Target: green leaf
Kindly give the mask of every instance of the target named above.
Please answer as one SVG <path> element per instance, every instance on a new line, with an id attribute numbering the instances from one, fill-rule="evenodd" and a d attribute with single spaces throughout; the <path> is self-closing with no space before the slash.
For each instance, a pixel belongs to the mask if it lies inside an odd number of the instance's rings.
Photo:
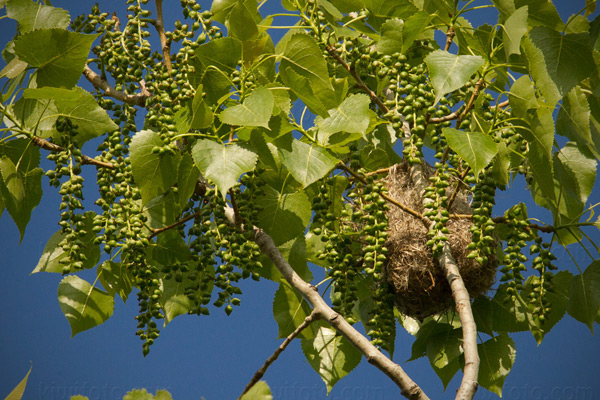
<path id="1" fill-rule="evenodd" d="M 174 222 L 182 210 L 184 205 L 179 202 L 179 193 L 175 194 L 172 190 L 168 192 L 155 197 L 146 204 L 143 209 L 143 213 L 148 219 L 147 224 L 154 229 L 162 228 L 169 225 Z"/>
<path id="2" fill-rule="evenodd" d="M 284 69 L 280 68 L 279 73 L 286 86 L 290 88 L 293 93 L 308 107 L 310 111 L 325 118 L 328 118 L 328 109 L 321 100 L 321 99 L 318 93 L 325 93 L 331 96 L 334 92 L 331 90 L 325 90 L 321 91 L 313 88 L 313 85 L 309 79 L 297 73 L 291 68 Z"/>
<path id="3" fill-rule="evenodd" d="M 278 338 L 285 338 L 293 332 L 305 319 L 311 312 L 311 308 L 301 295 L 294 290 L 286 281 L 282 280 L 277 291 L 276 291 L 273 303 L 273 314 L 279 328 L 278 334 Z M 317 331 L 310 326 L 301 332 L 299 336 L 304 339 L 313 339 Z"/>
<path id="4" fill-rule="evenodd" d="M 258 225 L 266 231 L 274 240 L 277 245 L 282 244 L 303 234 L 311 218 L 311 207 L 310 202 L 305 192 L 301 190 L 294 193 L 280 193 L 269 186 L 264 186 L 265 195 L 258 199 L 257 203 L 262 209 L 258 217 Z"/>
<path id="5" fill-rule="evenodd" d="M 302 339 L 302 349 L 310 365 L 317 371 L 326 385 L 328 394 L 336 383 L 342 378 L 352 371 L 360 362 L 362 358 L 362 354 L 346 339 L 342 336 L 338 336 L 335 330 L 321 326 L 313 340 Z"/>
<path id="6" fill-rule="evenodd" d="M 97 274 L 102 285 L 109 294 L 114 297 L 117 293 L 124 303 L 125 303 L 132 289 L 133 278 L 130 272 L 128 271 L 126 266 L 121 263 L 117 263 L 109 260 L 105 262 L 98 267 Z"/>
<path id="7" fill-rule="evenodd" d="M 155 396 L 151 395 L 153 394 L 148 393 L 146 389 L 134 389 L 128 392 L 127 392 L 125 396 L 123 396 L 123 400 L 156 400 Z"/>
<path id="8" fill-rule="evenodd" d="M 480 357 L 479 380 L 480 385 L 501 397 L 503 384 L 513 365 L 516 358 L 516 348 L 513 340 L 507 334 L 503 333 L 487 341 L 482 344 L 478 344 L 478 352 Z"/>
<path id="9" fill-rule="evenodd" d="M 4 204 L 19 230 L 20 234 L 20 240 L 22 240 L 27 226 L 30 220 L 32 211 L 40 202 L 42 195 L 41 181 L 43 174 L 43 170 L 32 165 L 27 165 L 18 162 L 15 164 L 7 155 L 0 157 L 0 189 Z"/>
<path id="10" fill-rule="evenodd" d="M 484 59 L 479 56 L 475 56 L 463 55 L 459 56 L 440 50 L 436 50 L 428 55 L 425 60 L 429 70 L 431 83 L 435 90 L 436 94 L 435 103 L 437 103 L 444 95 L 462 87 L 468 82 L 470 78 L 480 67 L 484 65 Z"/>
<path id="11" fill-rule="evenodd" d="M 325 149 L 313 143 L 309 144 L 293 138 L 289 135 L 274 142 L 277 147 L 279 156 L 282 163 L 289 171 L 295 179 L 305 187 L 320 179 L 325 176 L 334 168 L 339 160 L 333 156 Z"/>
<path id="12" fill-rule="evenodd" d="M 27 70 L 28 64 L 20 60 L 18 56 L 14 56 L 14 57 L 0 72 L 0 78 L 5 76 L 10 79 L 16 78 Z"/>
<path id="13" fill-rule="evenodd" d="M 432 366 L 439 369 L 443 369 L 449 365 L 454 361 L 463 353 L 461 345 L 462 345 L 462 329 L 451 329 L 453 330 L 442 331 L 436 334 L 431 335 L 426 345 L 426 353 Z"/>
<path id="14" fill-rule="evenodd" d="M 329 116 L 324 119 L 318 116 L 315 118 L 315 124 L 319 129 L 318 139 L 321 144 L 326 145 L 330 136 L 335 133 L 339 132 L 358 133 L 362 135 L 366 135 L 370 120 L 369 109 L 370 100 L 368 96 L 364 94 L 355 94 L 348 97 L 342 102 L 338 108 L 329 111 Z"/>
<path id="15" fill-rule="evenodd" d="M 449 364 L 441 368 L 439 368 L 434 365 L 432 365 L 433 370 L 440 379 L 444 387 L 444 391 L 446 390 L 448 385 L 452 379 L 456 374 L 461 367 L 461 362 L 459 358 L 455 358 L 457 359 L 452 360 Z"/>
<path id="16" fill-rule="evenodd" d="M 187 153 L 183 153 L 178 167 L 177 180 L 177 194 L 180 207 L 184 207 L 195 191 L 198 180 L 200 176 L 200 172 L 194 164 L 192 157 Z"/>
<path id="17" fill-rule="evenodd" d="M 481 309 L 477 314 L 481 315 L 484 314 L 487 318 L 487 327 L 491 323 L 495 332 L 516 332 L 530 330 L 529 321 L 529 310 L 524 307 L 519 301 L 512 298 L 506 291 L 508 285 L 504 284 L 498 288 L 494 297 L 486 308 Z M 486 330 L 483 332 L 491 333 Z"/>
<path id="18" fill-rule="evenodd" d="M 198 47 L 195 51 L 196 57 L 200 62 L 204 70 L 208 69 L 210 66 L 227 74 L 236 69 L 238 61 L 241 59 L 242 53 L 242 46 L 240 41 L 232 37 L 225 37 L 212 40 Z"/>
<path id="19" fill-rule="evenodd" d="M 520 45 L 522 37 L 527 33 L 528 27 L 527 21 L 528 17 L 528 6 L 523 6 L 514 12 L 504 23 L 503 36 L 504 47 L 507 59 L 513 54 L 521 54 Z"/>
<path id="20" fill-rule="evenodd" d="M 593 325 L 600 308 L 600 261 L 596 260 L 590 264 L 582 274 L 573 277 L 569 293 L 570 300 L 566 310 L 572 317 L 588 326 L 593 334 Z"/>
<path id="21" fill-rule="evenodd" d="M 88 400 L 90 399 L 86 396 L 80 395 L 74 395 L 76 396 L 72 396 L 71 395 L 70 400 Z"/>
<path id="22" fill-rule="evenodd" d="M 30 0 L 10 0 L 7 5 L 7 14 L 9 18 L 17 20 L 19 25 L 19 32 L 24 33 L 38 29 L 43 29 L 56 28 L 65 29 L 69 26 L 70 18 L 68 11 L 62 9 L 44 5 L 40 3 L 36 3 Z"/>
<path id="23" fill-rule="evenodd" d="M 205 177 L 215 183 L 224 197 L 228 190 L 236 184 L 241 175 L 254 169 L 258 157 L 255 153 L 236 144 L 231 144 L 226 146 L 209 140 L 204 139 L 198 141 L 192 149 L 192 156 L 196 164 Z"/>
<path id="24" fill-rule="evenodd" d="M 38 87 L 48 86 L 70 88 L 74 86 L 81 76 L 92 44 L 99 35 L 90 35 L 73 32 L 62 29 L 38 29 L 19 36 L 15 41 L 15 53 L 20 59 L 37 68 L 37 81 Z"/>
<path id="25" fill-rule="evenodd" d="M 164 314 L 164 324 L 165 326 L 171 322 L 176 316 L 187 314 L 194 305 L 193 301 L 185 294 L 185 289 L 194 283 L 187 279 L 183 279 L 179 283 L 174 276 L 170 279 L 161 278 L 161 285 L 162 292 L 161 301 Z"/>
<path id="26" fill-rule="evenodd" d="M 539 107 L 538 101 L 535 95 L 535 89 L 532 82 L 528 76 L 524 75 L 515 81 L 511 87 L 509 95 L 509 100 L 512 111 L 518 116 L 524 119 L 527 115 L 528 109 L 534 109 Z"/>
<path id="27" fill-rule="evenodd" d="M 587 34 L 563 34 L 547 27 L 538 26 L 531 29 L 523 41 L 523 47 L 529 63 L 530 73 L 539 89 L 552 107 L 578 84 L 583 80 L 590 76 L 595 69 L 592 53 L 589 43 L 589 38 Z"/>
<path id="28" fill-rule="evenodd" d="M 408 361 L 415 360 L 429 354 L 428 353 L 428 348 L 432 349 L 436 347 L 440 347 L 439 343 L 443 343 L 445 340 L 444 338 L 454 337 L 453 331 L 457 328 L 452 325 L 434 320 L 429 320 L 422 325 L 416 334 L 416 339 L 413 343 L 411 351 L 411 357 Z M 441 366 L 446 364 L 454 358 L 454 350 L 449 350 L 450 357 L 441 357 L 439 365 Z M 429 342 L 440 342 L 436 345 L 430 347 Z M 435 360 L 435 355 L 432 351 L 431 358 Z M 444 361 L 445 358 L 447 362 Z"/>
<path id="29" fill-rule="evenodd" d="M 245 394 L 239 400 L 272 400 L 273 398 L 269 387 L 265 381 L 259 381 Z"/>
<path id="30" fill-rule="evenodd" d="M 488 165 L 498 152 L 498 148 L 494 140 L 489 136 L 481 132 L 468 132 L 462 131 L 452 128 L 444 128 L 443 133 L 446 138 L 451 149 L 455 151 L 461 158 L 466 161 L 474 172 L 475 176 Z"/>
<path id="31" fill-rule="evenodd" d="M 241 126 L 260 126 L 269 129 L 269 121 L 273 111 L 274 101 L 271 91 L 263 87 L 259 87 L 254 90 L 242 103 L 224 110 L 219 116 L 222 122 L 230 125 Z"/>
<path id="32" fill-rule="evenodd" d="M 62 249 L 62 245 L 66 244 L 67 240 L 60 230 L 52 235 L 45 246 L 43 253 L 38 262 L 35 268 L 31 273 L 45 272 L 62 273 L 63 269 L 63 263 L 69 254 Z M 93 220 L 95 214 L 92 212 L 86 212 L 83 221 L 85 230 L 87 234 L 80 238 L 82 245 L 80 251 L 85 257 L 83 261 L 83 269 L 87 269 L 95 267 L 101 257 L 99 245 L 93 243 L 96 235 L 92 230 L 94 226 Z"/>
<path id="33" fill-rule="evenodd" d="M 225 24 L 228 30 L 228 34 L 232 37 L 242 40 L 250 40 L 255 38 L 258 34 L 258 29 L 255 18 L 253 18 L 253 14 L 257 14 L 256 9 L 256 1 L 238 1 L 231 10 Z M 247 3 L 254 3 L 250 5 Z"/>
<path id="34" fill-rule="evenodd" d="M 187 133 L 191 129 L 204 129 L 208 127 L 212 124 L 214 117 L 212 110 L 204 100 L 203 97 L 203 86 L 199 85 L 197 89 L 192 102 L 184 103 L 183 107 L 178 111 L 176 113 L 174 117 L 178 132 L 181 134 Z"/>
<path id="35" fill-rule="evenodd" d="M 425 33 L 432 17 L 427 12 L 421 11 L 404 20 L 397 18 L 391 18 L 384 23 L 381 27 L 381 37 L 377 45 L 377 50 L 384 54 L 392 54 L 398 52 L 405 53 L 410 47 L 416 39 L 424 38 Z"/>
<path id="36" fill-rule="evenodd" d="M 600 144 L 594 142 L 590 125 L 591 119 L 591 114 L 590 105 L 586 96 L 580 86 L 577 86 L 572 90 L 563 98 L 561 106 L 559 110 L 556 122 L 556 127 L 557 133 L 568 138 L 576 143 L 580 148 L 589 150 L 600 161 Z"/>
<path id="37" fill-rule="evenodd" d="M 67 319 L 71 327 L 72 337 L 78 333 L 94 327 L 103 323 L 112 315 L 114 308 L 114 298 L 106 292 L 91 286 L 88 282 L 74 275 L 67 276 L 59 283 L 58 290 L 58 298 L 60 307 Z"/>
<path id="38" fill-rule="evenodd" d="M 594 185 L 596 178 L 597 161 L 595 159 L 585 155 L 574 143 L 568 142 L 556 155 L 554 162 L 555 175 L 558 180 L 558 187 L 557 199 L 561 193 L 565 200 L 565 206 L 569 208 L 562 212 L 564 215 L 578 219 L 579 215 L 583 210 Z"/>
<path id="39" fill-rule="evenodd" d="M 318 45 L 312 37 L 305 34 L 299 33 L 291 36 L 285 47 L 279 67 L 280 71 L 285 70 L 289 68 L 298 74 L 308 79 L 312 87 L 317 91 L 324 90 L 333 90 L 329 80 L 329 76 L 327 68 L 327 64 L 322 52 Z"/>
<path id="40" fill-rule="evenodd" d="M 141 193 L 143 206 L 155 197 L 168 191 L 177 180 L 177 171 L 178 159 L 174 153 L 166 152 L 163 156 L 157 151 L 164 147 L 164 143 L 158 134 L 151 130 L 142 130 L 135 134 L 132 139 L 130 147 L 130 155 L 133 175 Z"/>
<path id="41" fill-rule="evenodd" d="M 21 381 L 7 396 L 4 400 L 21 400 L 25 391 L 29 375 L 30 375 L 32 369 L 31 365 L 29 369 L 25 376 Z"/>
<path id="42" fill-rule="evenodd" d="M 388 18 L 395 17 L 405 19 L 416 13 L 418 10 L 412 3 L 404 0 L 363 0 L 364 5 L 370 12 L 368 23 L 378 31 L 382 25 Z"/>
<path id="43" fill-rule="evenodd" d="M 32 130 L 38 124 L 43 127 L 52 126 L 52 134 L 57 135 L 54 125 L 59 116 L 69 118 L 78 129 L 76 139 L 80 146 L 87 141 L 108 132 L 112 132 L 120 128 L 112 120 L 104 109 L 99 106 L 93 95 L 78 87 L 72 89 L 52 88 L 47 87 L 38 89 L 26 89 L 23 94 L 24 104 L 19 109 L 20 111 L 15 110 L 16 115 Z M 43 131 L 38 136 L 46 138 L 51 136 Z"/>
<path id="44" fill-rule="evenodd" d="M 173 230 L 169 230 L 158 235 L 156 244 L 151 247 L 151 255 L 152 259 L 165 266 L 182 263 L 188 261 L 190 257 L 190 250 L 186 243 L 179 233 Z"/>

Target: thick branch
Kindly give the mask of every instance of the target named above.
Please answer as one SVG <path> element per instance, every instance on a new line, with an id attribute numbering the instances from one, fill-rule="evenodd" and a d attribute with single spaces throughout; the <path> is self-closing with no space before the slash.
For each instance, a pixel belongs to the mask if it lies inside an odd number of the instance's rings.
<path id="1" fill-rule="evenodd" d="M 165 34 L 163 13 L 162 6 L 162 0 L 155 0 L 155 2 L 157 13 L 157 19 L 154 25 L 156 28 L 159 35 L 161 46 L 162 51 L 166 67 L 169 72 L 172 70 L 172 65 L 170 53 L 170 45 L 168 41 Z"/>
<path id="2" fill-rule="evenodd" d="M 142 94 L 133 95 L 118 91 L 111 86 L 108 82 L 86 65 L 84 69 L 83 73 L 87 80 L 96 88 L 103 91 L 105 95 L 111 97 L 128 104 L 141 106 L 141 107 L 145 106 L 146 99 L 150 97 L 150 93 L 142 87 Z"/>
<path id="3" fill-rule="evenodd" d="M 323 320 L 330 324 L 336 331 L 342 335 L 365 356 L 368 362 L 374 365 L 388 376 L 401 390 L 401 394 L 410 400 L 424 400 L 429 399 L 419 386 L 409 377 L 403 369 L 388 358 L 339 314 L 330 308 L 318 292 L 315 287 L 305 281 L 299 276 L 285 259 L 275 244 L 272 238 L 261 229 L 253 227 L 254 240 L 263 253 L 271 260 L 287 282 L 305 298 L 313 308 L 313 313 L 315 317 Z M 231 224 L 235 224 L 235 215 L 232 207 L 226 207 L 225 214 Z"/>
<path id="4" fill-rule="evenodd" d="M 65 149 L 62 147 L 46 140 L 36 136 L 32 136 L 30 139 L 35 145 L 46 150 L 54 152 L 64 151 Z M 101 161 L 82 154 L 82 164 L 94 165 L 98 167 L 113 169 L 115 168 L 113 163 Z"/>
<path id="5" fill-rule="evenodd" d="M 306 317 L 304 321 L 293 331 L 275 351 L 265 362 L 261 368 L 255 373 L 251 380 L 245 388 L 238 400 L 240 400 L 243 396 L 246 393 L 263 377 L 269 367 L 279 356 L 286 348 L 289 344 L 295 338 L 307 327 L 314 321 L 317 319 L 316 315 L 313 311 L 310 315 Z"/>
<path id="6" fill-rule="evenodd" d="M 463 347 L 465 358 L 465 365 L 463 377 L 461 384 L 457 392 L 456 399 L 465 400 L 473 398 L 478 387 L 477 381 L 479 368 L 479 359 L 477 345 L 477 330 L 471 307 L 470 296 L 466 288 L 455 260 L 452 255 L 449 244 L 445 242 L 442 254 L 438 260 L 440 266 L 445 274 L 451 289 L 457 312 L 461 322 L 463 338 Z M 411 167 L 411 178 L 417 189 L 423 193 L 428 184 L 425 178 L 422 164 L 416 164 Z"/>

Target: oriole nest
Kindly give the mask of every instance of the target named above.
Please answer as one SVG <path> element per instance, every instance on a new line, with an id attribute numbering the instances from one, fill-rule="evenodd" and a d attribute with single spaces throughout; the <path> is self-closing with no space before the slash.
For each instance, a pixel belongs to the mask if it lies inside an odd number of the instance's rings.
<path id="1" fill-rule="evenodd" d="M 427 235 L 428 229 L 421 220 L 391 204 L 388 214 L 389 224 L 389 236 L 386 244 L 388 251 L 384 274 L 395 295 L 395 305 L 402 313 L 421 320 L 426 317 L 446 310 L 453 305 L 452 293 L 446 278 L 438 262 L 434 257 L 431 248 L 426 244 L 429 239 Z M 471 241 L 470 228 L 473 220 L 466 218 L 451 218 L 447 223 L 449 245 L 469 294 L 473 298 L 488 291 L 494 282 L 498 262 L 492 255 L 489 260 L 484 266 L 467 257 L 470 251 L 466 248 Z M 408 164 L 404 163 L 392 167 L 384 181 L 390 196 L 397 201 L 423 214 L 423 197 L 411 180 Z M 473 214 L 468 201 L 468 189 L 459 190 L 450 210 L 450 214 Z M 426 179 L 433 174 L 432 167 L 425 167 Z M 447 188 L 449 198 L 456 185 L 456 181 Z"/>

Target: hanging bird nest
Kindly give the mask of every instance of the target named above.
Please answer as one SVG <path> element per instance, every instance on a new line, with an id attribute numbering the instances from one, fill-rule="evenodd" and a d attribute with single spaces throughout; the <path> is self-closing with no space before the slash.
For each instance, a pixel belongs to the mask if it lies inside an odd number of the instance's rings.
<path id="1" fill-rule="evenodd" d="M 386 279 L 394 291 L 396 306 L 402 313 L 421 320 L 428 316 L 447 310 L 453 305 L 452 293 L 446 278 L 437 260 L 433 256 L 431 248 L 426 244 L 429 239 L 427 235 L 428 229 L 421 220 L 392 205 L 388 213 L 389 225 L 389 236 L 386 245 L 388 249 L 387 260 L 384 270 Z M 471 241 L 470 228 L 473 220 L 467 218 L 451 218 L 447 223 L 448 231 L 448 243 L 469 294 L 473 298 L 488 291 L 494 282 L 498 260 L 491 256 L 486 264 L 482 265 L 467 257 L 470 251 L 466 248 Z M 411 181 L 408 164 L 404 163 L 392 167 L 384 181 L 390 197 L 416 211 L 423 214 L 423 201 L 422 194 Z M 450 214 L 473 214 L 468 201 L 468 193 L 466 189 L 458 193 L 451 207 Z M 424 169 L 427 180 L 435 171 L 427 165 Z M 447 188 L 449 197 L 455 186 L 455 182 Z"/>

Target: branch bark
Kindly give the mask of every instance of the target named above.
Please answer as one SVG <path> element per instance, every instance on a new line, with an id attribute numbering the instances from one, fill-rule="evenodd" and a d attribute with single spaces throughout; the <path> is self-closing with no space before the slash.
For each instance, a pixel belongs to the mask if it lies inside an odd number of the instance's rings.
<path id="1" fill-rule="evenodd" d="M 306 317 L 304 321 L 293 331 L 275 351 L 265 362 L 261 368 L 256 372 L 238 399 L 239 400 L 263 377 L 269 367 L 279 356 L 287 347 L 291 341 L 295 338 L 307 327 L 314 321 L 318 318 L 313 311 L 310 315 Z"/>
<path id="2" fill-rule="evenodd" d="M 62 147 L 37 136 L 33 136 L 29 139 L 31 139 L 32 143 L 41 148 L 54 152 L 66 150 Z M 113 163 L 101 161 L 82 154 L 82 164 L 94 165 L 97 167 L 112 169 L 116 168 Z"/>
<path id="3" fill-rule="evenodd" d="M 172 63 L 170 53 L 170 45 L 166 37 L 164 27 L 164 22 L 162 6 L 162 0 L 155 0 L 155 2 L 157 13 L 157 17 L 156 21 L 155 26 L 159 35 L 164 61 L 168 71 L 170 72 L 172 69 Z"/>
<path id="4" fill-rule="evenodd" d="M 142 84 L 142 94 L 133 95 L 124 93 L 113 88 L 110 84 L 87 65 L 86 64 L 83 73 L 87 80 L 96 88 L 103 91 L 105 95 L 111 97 L 128 104 L 144 107 L 147 98 L 150 97 L 150 94 Z"/>
<path id="5" fill-rule="evenodd" d="M 356 348 L 364 355 L 368 362 L 376 367 L 388 376 L 400 389 L 402 395 L 411 400 L 429 400 L 428 396 L 422 390 L 406 373 L 400 366 L 389 359 L 366 338 L 351 325 L 339 314 L 330 308 L 318 292 L 316 288 L 302 279 L 284 258 L 271 237 L 260 228 L 253 227 L 253 236 L 260 249 L 273 263 L 287 282 L 305 298 L 313 308 L 314 316 L 325 321 L 348 340 Z M 235 224 L 235 213 L 231 207 L 226 207 L 225 214 L 230 223 Z"/>

